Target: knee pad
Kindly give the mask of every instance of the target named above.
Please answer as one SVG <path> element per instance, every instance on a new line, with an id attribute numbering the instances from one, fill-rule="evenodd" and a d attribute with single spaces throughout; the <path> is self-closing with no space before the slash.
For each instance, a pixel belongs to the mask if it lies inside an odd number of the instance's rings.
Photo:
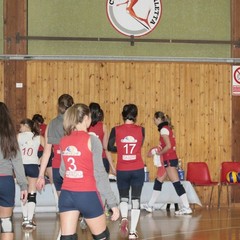
<path id="1" fill-rule="evenodd" d="M 75 234 L 71 235 L 61 235 L 60 240 L 78 240 L 78 236 L 76 232 Z"/>
<path id="2" fill-rule="evenodd" d="M 12 233 L 14 232 L 13 229 L 12 217 L 9 217 L 5 218 L 0 218 L 1 229 L 1 233 Z"/>
<path id="3" fill-rule="evenodd" d="M 154 183 L 153 190 L 160 191 L 162 190 L 162 185 L 163 183 L 159 181 L 156 179 L 155 179 Z"/>
<path id="4" fill-rule="evenodd" d="M 173 182 L 173 185 L 178 196 L 180 196 L 184 194 L 185 193 L 186 193 L 184 188 L 180 181 L 176 181 L 178 182 Z"/>
<path id="5" fill-rule="evenodd" d="M 140 199 L 132 199 L 132 209 L 140 209 Z"/>
<path id="6" fill-rule="evenodd" d="M 28 193 L 28 202 L 34 202 L 36 205 L 36 193 Z"/>
<path id="7" fill-rule="evenodd" d="M 92 234 L 94 240 L 109 240 L 110 238 L 110 234 L 108 228 L 106 228 L 105 231 L 98 235 L 94 235 Z"/>

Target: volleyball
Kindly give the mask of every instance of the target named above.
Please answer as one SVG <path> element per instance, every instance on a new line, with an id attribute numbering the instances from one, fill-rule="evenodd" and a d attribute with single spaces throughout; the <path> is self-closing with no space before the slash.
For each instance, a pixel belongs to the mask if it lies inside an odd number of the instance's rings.
<path id="1" fill-rule="evenodd" d="M 238 181 L 238 173 L 234 171 L 231 171 L 227 173 L 226 178 L 229 183 L 237 183 Z"/>
<path id="2" fill-rule="evenodd" d="M 237 182 L 240 183 L 240 172 L 238 172 L 237 175 Z"/>

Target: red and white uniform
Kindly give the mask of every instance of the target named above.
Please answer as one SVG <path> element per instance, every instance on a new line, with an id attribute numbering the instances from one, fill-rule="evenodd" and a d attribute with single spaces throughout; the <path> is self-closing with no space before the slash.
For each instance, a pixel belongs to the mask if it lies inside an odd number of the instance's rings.
<path id="1" fill-rule="evenodd" d="M 90 126 L 88 130 L 90 132 L 92 132 L 96 134 L 100 140 L 103 146 L 104 131 L 103 130 L 103 122 L 97 122 L 94 126 Z M 102 158 L 107 158 L 106 155 L 105 151 L 103 151 L 102 154 Z"/>
<path id="2" fill-rule="evenodd" d="M 160 131 L 160 144 L 163 149 L 166 145 L 163 139 L 162 135 L 168 135 L 170 140 L 171 146 L 171 147 L 166 153 L 162 154 L 163 160 L 171 160 L 176 159 L 178 158 L 176 152 L 176 144 L 175 137 L 172 130 L 169 126 L 164 126 Z"/>
<path id="3" fill-rule="evenodd" d="M 134 124 L 122 124 L 122 125 L 115 127 L 116 140 L 117 154 L 117 164 L 116 169 L 119 170 L 136 170 L 144 168 L 144 165 L 141 154 L 141 149 L 143 140 L 142 127 Z"/>
<path id="4" fill-rule="evenodd" d="M 88 148 L 88 140 L 90 140 L 90 136 L 87 132 L 81 131 L 74 131 L 68 136 L 64 136 L 59 143 L 64 163 L 66 169 L 65 174 L 63 181 L 62 188 L 63 190 L 76 191 L 97 191 L 96 183 L 94 175 L 94 171 L 93 158 L 92 152 Z"/>

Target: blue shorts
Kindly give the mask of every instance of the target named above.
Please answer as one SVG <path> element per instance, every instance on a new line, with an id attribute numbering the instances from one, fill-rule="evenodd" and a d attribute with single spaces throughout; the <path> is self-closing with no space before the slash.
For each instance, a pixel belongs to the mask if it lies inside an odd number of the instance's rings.
<path id="1" fill-rule="evenodd" d="M 0 176 L 0 206 L 5 207 L 14 207 L 15 195 L 15 184 L 13 176 Z"/>
<path id="2" fill-rule="evenodd" d="M 50 167 L 52 167 L 52 160 L 54 156 L 54 154 L 52 151 L 48 161 L 47 168 Z M 43 151 L 38 151 L 38 158 L 41 158 L 43 154 Z"/>
<path id="3" fill-rule="evenodd" d="M 177 167 L 178 165 L 178 159 L 173 159 L 171 160 L 164 160 L 164 166 L 165 168 L 170 166 L 171 167 Z"/>
<path id="4" fill-rule="evenodd" d="M 25 174 L 27 177 L 38 178 L 39 172 L 39 166 L 36 164 L 24 164 Z"/>
<path id="5" fill-rule="evenodd" d="M 63 183 L 63 179 L 60 174 L 59 172 L 59 168 L 52 168 L 53 177 L 53 181 L 56 189 L 57 191 L 61 191 L 62 183 Z"/>
<path id="6" fill-rule="evenodd" d="M 80 212 L 84 218 L 88 219 L 89 218 L 93 218 L 101 216 L 104 212 L 103 205 L 98 193 L 96 192 L 75 192 L 66 190 L 62 190 L 59 197 L 59 213 L 63 212 L 76 210 Z"/>
<path id="7" fill-rule="evenodd" d="M 131 186 L 132 198 L 140 198 L 141 193 L 144 182 L 144 170 L 143 168 L 138 170 L 120 171 L 118 169 L 117 174 L 117 184 L 119 192 L 120 198 L 129 198 L 129 191 Z"/>

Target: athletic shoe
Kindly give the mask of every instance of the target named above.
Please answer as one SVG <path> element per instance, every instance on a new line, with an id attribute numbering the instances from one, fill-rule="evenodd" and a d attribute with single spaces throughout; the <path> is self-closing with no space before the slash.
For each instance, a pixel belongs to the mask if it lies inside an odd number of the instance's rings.
<path id="1" fill-rule="evenodd" d="M 27 224 L 25 226 L 26 229 L 35 229 L 36 227 L 36 223 L 34 221 L 30 220 L 29 220 Z"/>
<path id="2" fill-rule="evenodd" d="M 121 221 L 120 228 L 120 233 L 123 238 L 126 238 L 128 235 L 128 219 L 127 218 L 123 218 Z"/>
<path id="3" fill-rule="evenodd" d="M 175 211 L 175 215 L 187 215 L 192 214 L 192 209 L 190 208 L 182 207 L 184 208 L 179 209 L 181 210 Z"/>
<path id="4" fill-rule="evenodd" d="M 22 223 L 22 227 L 25 227 L 26 225 L 27 223 L 28 225 L 29 221 L 27 217 L 24 217 Z"/>
<path id="5" fill-rule="evenodd" d="M 84 218 L 81 218 L 80 223 L 80 227 L 83 231 L 84 230 L 87 228 L 87 224 Z"/>
<path id="6" fill-rule="evenodd" d="M 147 204 L 143 204 L 143 210 L 144 208 L 147 212 L 152 213 L 153 211 L 153 207 L 152 207 Z"/>
<path id="7" fill-rule="evenodd" d="M 127 239 L 138 239 L 138 236 L 136 232 L 132 232 L 130 233 L 129 234 L 129 238 Z"/>

